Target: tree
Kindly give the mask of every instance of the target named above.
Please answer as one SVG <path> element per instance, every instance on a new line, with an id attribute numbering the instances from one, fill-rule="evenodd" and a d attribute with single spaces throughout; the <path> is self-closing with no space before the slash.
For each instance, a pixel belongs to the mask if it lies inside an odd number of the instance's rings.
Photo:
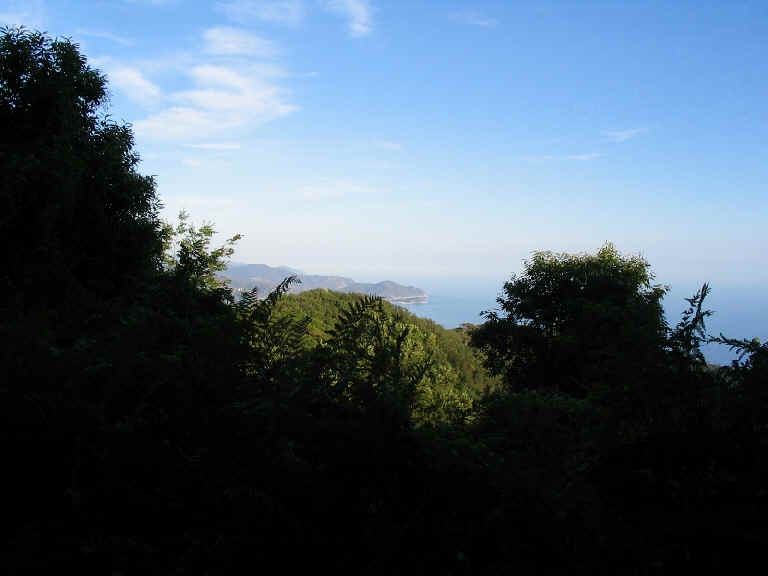
<path id="1" fill-rule="evenodd" d="M 701 288 L 690 298 L 686 298 L 689 306 L 683 313 L 680 321 L 673 331 L 669 332 L 668 347 L 671 353 L 677 356 L 679 362 L 685 367 L 693 369 L 700 368 L 707 365 L 700 345 L 709 340 L 706 331 L 706 319 L 712 315 L 712 311 L 703 309 L 703 304 L 710 291 L 709 283 L 704 283 Z"/>
<path id="2" fill-rule="evenodd" d="M 163 267 L 180 279 L 188 281 L 193 289 L 205 291 L 218 291 L 223 299 L 231 300 L 231 291 L 228 287 L 229 281 L 216 275 L 217 273 L 226 270 L 227 260 L 234 252 L 234 245 L 242 236 L 238 234 L 228 239 L 217 249 L 211 249 L 210 244 L 215 232 L 213 225 L 205 222 L 200 228 L 188 223 L 188 214 L 184 211 L 180 211 L 178 221 L 175 227 L 169 223 L 164 223 L 162 231 L 163 239 Z"/>
<path id="3" fill-rule="evenodd" d="M 226 434 L 212 433 L 230 424 L 243 355 L 235 314 L 209 280 L 227 252 L 208 251 L 209 228 L 182 231 L 177 270 L 168 273 L 163 262 L 163 236 L 154 179 L 140 174 L 130 126 L 114 124 L 104 112 L 107 95 L 104 75 L 89 67 L 75 44 L 18 28 L 0 29 L 0 220 L 3 266 L 0 276 L 0 338 L 5 343 L 0 354 L 0 436 L 13 440 L 5 446 L 11 485 L 5 515 L 12 532 L 28 534 L 10 545 L 16 556 L 7 562 L 22 561 L 28 570 L 46 572 L 45 563 L 103 554 L 118 557 L 143 535 L 143 547 L 153 540 L 172 548 L 167 536 L 190 521 L 182 511 L 200 506 L 200 489 L 191 470 Z"/>
<path id="4" fill-rule="evenodd" d="M 610 244 L 606 244 L 595 255 L 585 254 L 576 255 L 535 252 L 531 261 L 525 261 L 523 275 L 514 275 L 504 284 L 503 293 L 497 300 L 501 310 L 485 312 L 486 322 L 472 333 L 472 343 L 486 353 L 488 369 L 501 376 L 512 389 L 548 387 L 583 396 L 595 384 L 610 384 L 629 376 L 651 361 L 651 357 L 663 351 L 666 329 L 661 300 L 668 289 L 652 284 L 653 276 L 647 261 L 639 256 L 624 257 Z"/>
<path id="5" fill-rule="evenodd" d="M 115 124 L 102 111 L 107 98 L 104 75 L 88 66 L 75 44 L 68 40 L 52 40 L 40 33 L 18 28 L 1 28 L 0 33 L 0 134 L 0 231 L 3 269 L 0 273 L 0 291 L 3 303 L 15 312 L 32 307 L 61 309 L 110 295 L 130 294 L 135 285 L 158 267 L 162 248 L 158 207 L 154 178 L 137 173 L 139 158 L 133 149 L 133 136 L 129 126 Z"/>
<path id="6" fill-rule="evenodd" d="M 768 428 L 768 358 L 768 343 L 761 343 L 759 338 L 745 339 L 737 339 L 726 337 L 721 333 L 719 337 L 709 338 L 708 341 L 728 346 L 733 351 L 738 353 L 738 357 L 727 367 L 723 367 L 719 370 L 721 378 L 729 393 L 731 404 L 729 408 L 731 421 L 738 423 L 739 427 L 746 428 L 751 432 L 765 432 Z"/>

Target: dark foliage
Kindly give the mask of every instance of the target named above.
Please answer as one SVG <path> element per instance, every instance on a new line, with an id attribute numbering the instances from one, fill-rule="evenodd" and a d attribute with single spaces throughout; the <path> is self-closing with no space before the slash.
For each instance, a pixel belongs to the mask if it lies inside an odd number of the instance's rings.
<path id="1" fill-rule="evenodd" d="M 70 41 L 52 41 L 40 34 L 7 28 L 0 38 L 0 166 L 3 176 L 0 192 L 0 231 L 4 264 L 0 279 L 3 303 L 14 312 L 36 308 L 46 311 L 129 293 L 157 264 L 161 251 L 157 213 L 158 203 L 153 180 L 136 172 L 138 157 L 133 150 L 133 135 L 128 127 L 115 124 L 98 112 L 106 97 L 104 76 L 87 65 L 84 58 Z"/>
<path id="2" fill-rule="evenodd" d="M 764 520 L 768 511 L 768 348 L 758 342 L 706 335 L 705 283 L 674 330 L 665 325 L 660 311 L 664 288 L 651 285 L 650 267 L 640 258 L 624 258 L 608 245 L 594 256 L 536 254 L 524 273 L 505 284 L 501 308 L 482 325 L 448 332 L 373 298 L 318 292 L 286 297 L 290 278 L 263 299 L 249 292 L 236 305 L 228 288 L 217 278 L 236 238 L 212 250 L 212 226 L 160 225 L 153 180 L 139 174 L 130 129 L 100 117 L 105 78 L 88 67 L 75 45 L 16 28 L 0 33 L 1 225 L 3 245 L 0 406 L 6 486 L 2 498 L 5 573 L 223 573 L 272 569 L 378 574 L 638 573 L 651 574 L 735 569 L 761 559 L 768 541 Z M 712 340 L 740 351 L 741 358 L 728 367 L 707 367 L 699 347 Z M 481 370 L 479 359 L 502 381 L 498 386 Z"/>
<path id="3" fill-rule="evenodd" d="M 634 375 L 659 359 L 650 357 L 663 348 L 665 325 L 661 300 L 666 291 L 663 287 L 651 285 L 652 277 L 648 263 L 638 257 L 624 258 L 609 243 L 595 255 L 574 255 L 536 252 L 532 261 L 525 263 L 525 273 L 504 284 L 504 296 L 497 298 L 501 310 L 486 312 L 486 322 L 472 334 L 473 344 L 487 352 L 489 370 L 502 376 L 509 388 L 516 389 L 554 388 L 570 394 L 585 396 L 596 386 L 612 386 Z"/>

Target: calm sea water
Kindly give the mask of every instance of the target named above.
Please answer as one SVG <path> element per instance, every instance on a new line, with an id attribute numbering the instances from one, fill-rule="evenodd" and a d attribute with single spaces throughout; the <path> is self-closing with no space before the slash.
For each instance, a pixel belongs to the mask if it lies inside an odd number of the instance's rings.
<path id="1" fill-rule="evenodd" d="M 494 307 L 494 298 L 487 299 L 470 297 L 464 298 L 441 294 L 430 294 L 428 302 L 421 304 L 402 304 L 401 306 L 417 316 L 429 318 L 447 328 L 455 328 L 466 322 L 478 324 L 483 321 L 480 315 L 481 311 Z"/>
<path id="2" fill-rule="evenodd" d="M 729 338 L 744 339 L 759 338 L 762 343 L 768 341 L 768 292 L 765 288 L 757 286 L 720 286 L 714 283 L 711 293 L 705 301 L 704 308 L 712 311 L 712 315 L 706 322 L 707 332 L 714 337 L 722 333 Z M 664 304 L 669 324 L 673 326 L 679 322 L 682 313 L 688 306 L 684 299 L 694 294 L 698 286 L 674 287 L 664 300 Z M 703 347 L 705 356 L 709 362 L 717 364 L 729 364 L 737 355 L 724 345 L 710 344 Z"/>
<path id="3" fill-rule="evenodd" d="M 482 322 L 481 312 L 496 307 L 496 297 L 503 284 L 503 280 L 464 278 L 453 279 L 439 278 L 399 278 L 394 280 L 403 284 L 416 286 L 426 291 L 429 295 L 428 302 L 423 304 L 406 304 L 402 306 L 417 316 L 429 318 L 449 329 L 457 327 L 464 323 L 478 324 Z"/>
<path id="4" fill-rule="evenodd" d="M 479 312 L 497 307 L 495 300 L 503 282 L 485 279 L 402 279 L 396 280 L 423 288 L 429 293 L 429 302 L 424 304 L 410 304 L 402 306 L 417 316 L 429 318 L 447 328 L 454 328 L 466 322 L 477 324 L 483 322 Z M 762 287 L 715 287 L 705 302 L 705 308 L 712 310 L 713 314 L 707 322 L 709 334 L 716 336 L 722 333 L 731 338 L 748 338 L 759 337 L 763 343 L 768 339 L 768 296 Z M 688 305 L 684 299 L 691 296 L 696 290 L 696 285 L 674 287 L 663 301 L 669 325 L 674 326 L 679 322 L 681 314 Z M 711 343 L 703 348 L 708 362 L 719 364 L 727 364 L 737 356 L 726 347 Z"/>

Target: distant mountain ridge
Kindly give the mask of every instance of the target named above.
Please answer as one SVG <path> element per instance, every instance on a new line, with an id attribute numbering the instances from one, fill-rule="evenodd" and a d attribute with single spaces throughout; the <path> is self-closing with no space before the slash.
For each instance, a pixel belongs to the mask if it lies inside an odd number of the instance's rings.
<path id="1" fill-rule="evenodd" d="M 295 284 L 291 289 L 292 294 L 314 289 L 324 289 L 347 293 L 373 294 L 393 303 L 402 302 L 426 302 L 428 295 L 424 290 L 411 286 L 405 286 L 388 280 L 375 283 L 359 283 L 350 278 L 340 276 L 303 274 L 298 270 L 284 266 L 274 267 L 263 264 L 230 264 L 222 274 L 223 277 L 228 278 L 235 293 L 251 290 L 256 287 L 261 295 L 265 295 L 277 286 L 286 276 L 296 275 L 301 280 L 301 284 Z"/>

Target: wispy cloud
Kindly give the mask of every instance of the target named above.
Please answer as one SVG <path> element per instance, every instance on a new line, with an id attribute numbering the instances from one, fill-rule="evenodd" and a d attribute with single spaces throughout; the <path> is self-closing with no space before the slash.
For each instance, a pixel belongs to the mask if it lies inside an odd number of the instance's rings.
<path id="1" fill-rule="evenodd" d="M 221 3 L 218 7 L 223 12 L 232 20 L 243 23 L 254 21 L 269 22 L 291 26 L 298 26 L 302 21 L 305 13 L 303 2 L 299 0 L 266 1 L 261 0 L 233 0 L 235 1 Z"/>
<path id="2" fill-rule="evenodd" d="M 24 2 L 16 1 L 12 1 L 5 3 L 3 8 L 0 12 L 0 25 L 19 26 L 24 26 L 30 28 L 42 28 L 44 17 L 44 6 L 41 0 L 28 0 Z"/>
<path id="3" fill-rule="evenodd" d="M 585 153 L 583 154 L 559 155 L 534 155 L 518 156 L 517 159 L 533 163 L 540 163 L 552 161 L 588 161 L 596 159 L 602 156 L 600 153 Z"/>
<path id="4" fill-rule="evenodd" d="M 250 73 L 247 68 L 239 69 L 232 67 L 201 65 L 189 70 L 189 75 L 194 85 L 193 89 L 171 93 L 166 97 L 174 105 L 135 123 L 136 135 L 157 140 L 175 140 L 204 139 L 224 136 L 253 127 L 289 114 L 295 110 L 295 106 L 287 103 L 282 90 L 262 75 Z"/>
<path id="5" fill-rule="evenodd" d="M 205 50 L 208 54 L 228 56 L 246 56 L 267 58 L 274 56 L 275 49 L 272 43 L 244 30 L 227 27 L 218 27 L 209 29 L 204 32 Z"/>
<path id="6" fill-rule="evenodd" d="M 219 27 L 206 30 L 202 35 L 198 51 L 128 65 L 110 60 L 103 63 L 114 86 L 147 109 L 147 113 L 133 122 L 135 133 L 139 139 L 174 142 L 187 146 L 210 150 L 231 151 L 240 146 L 234 140 L 248 135 L 250 131 L 262 124 L 290 114 L 296 110 L 280 81 L 288 76 L 273 57 L 277 51 L 270 43 L 243 30 Z M 164 90 L 162 79 L 173 77 L 174 90 Z M 150 70 L 157 85 L 145 76 Z"/>
<path id="7" fill-rule="evenodd" d="M 241 148 L 240 143 L 230 142 L 207 142 L 209 143 L 187 144 L 186 147 L 196 149 L 206 150 L 223 151 L 237 150 Z"/>
<path id="8" fill-rule="evenodd" d="M 365 0 L 328 0 L 324 6 L 327 11 L 338 14 L 348 20 L 349 30 L 351 35 L 357 37 L 368 35 L 372 30 L 372 22 L 371 9 Z"/>
<path id="9" fill-rule="evenodd" d="M 374 140 L 373 144 L 375 147 L 391 151 L 398 152 L 402 151 L 403 148 L 401 144 L 394 142 L 383 140 Z"/>
<path id="10" fill-rule="evenodd" d="M 204 151 L 197 154 L 193 152 L 189 155 L 182 156 L 179 161 L 183 165 L 191 168 L 208 170 L 215 169 L 225 169 L 232 166 L 231 156 L 222 152 L 217 153 L 209 151 Z"/>
<path id="11" fill-rule="evenodd" d="M 601 157 L 601 153 L 587 153 L 585 154 L 581 154 L 567 155 L 562 158 L 566 160 L 585 161 L 593 160 Z"/>
<path id="12" fill-rule="evenodd" d="M 268 22 L 296 27 L 302 23 L 306 16 L 308 10 L 303 0 L 232 0 L 218 4 L 218 9 L 232 20 L 239 23 Z M 370 34 L 373 26 L 371 9 L 367 0 L 319 0 L 319 5 L 323 10 L 339 15 L 347 20 L 350 34 L 356 38 Z"/>
<path id="13" fill-rule="evenodd" d="M 77 29 L 75 34 L 79 36 L 94 38 L 105 39 L 124 46 L 131 46 L 136 43 L 133 39 L 118 35 L 109 32 L 83 29 Z"/>
<path id="14" fill-rule="evenodd" d="M 474 26 L 485 27 L 493 27 L 497 26 L 499 22 L 497 19 L 489 17 L 474 11 L 461 11 L 451 13 L 450 16 L 455 21 Z"/>
<path id="15" fill-rule="evenodd" d="M 604 132 L 605 136 L 617 143 L 625 142 L 646 131 L 642 128 L 638 128 L 636 129 L 632 129 L 617 131 L 608 131 Z"/>
<path id="16" fill-rule="evenodd" d="M 308 185 L 300 188 L 302 198 L 306 200 L 321 200 L 336 199 L 344 197 L 375 194 L 376 190 L 366 185 L 362 185 L 347 181 L 341 180 L 337 180 L 316 184 Z"/>
<path id="17" fill-rule="evenodd" d="M 163 95 L 159 87 L 144 77 L 141 71 L 135 68 L 124 66 L 119 66 L 109 71 L 109 77 L 111 82 L 115 85 L 131 99 L 141 104 L 147 105 L 155 102 Z"/>

